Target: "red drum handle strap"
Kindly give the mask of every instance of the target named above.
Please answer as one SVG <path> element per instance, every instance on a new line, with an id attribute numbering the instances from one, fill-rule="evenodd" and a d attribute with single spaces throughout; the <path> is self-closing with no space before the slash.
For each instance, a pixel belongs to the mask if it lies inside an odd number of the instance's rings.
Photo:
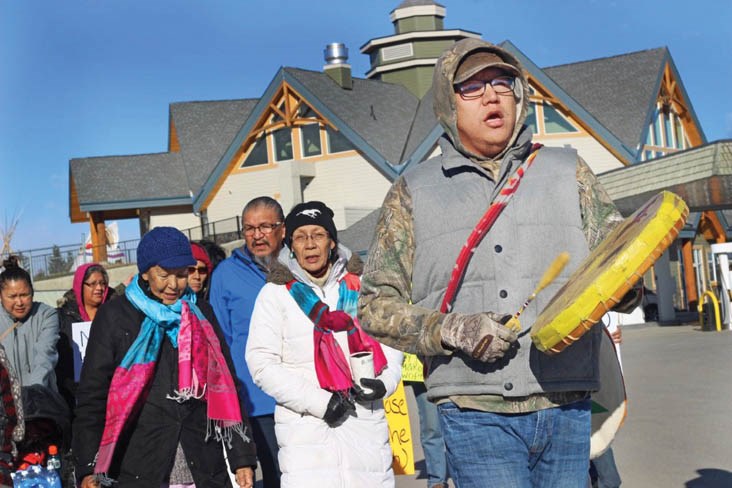
<path id="1" fill-rule="evenodd" d="M 521 180 L 535 158 L 542 145 L 537 143 L 532 146 L 532 153 L 516 170 L 508 180 L 471 233 L 459 254 L 452 272 L 440 309 L 441 313 L 448 313 L 451 309 L 458 287 L 463 278 L 474 250 L 480 243 L 508 203 L 518 188 Z"/>

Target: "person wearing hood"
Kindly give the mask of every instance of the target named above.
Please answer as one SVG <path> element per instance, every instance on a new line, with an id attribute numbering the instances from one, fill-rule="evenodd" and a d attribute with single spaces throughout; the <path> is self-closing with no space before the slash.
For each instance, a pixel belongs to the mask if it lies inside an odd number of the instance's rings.
<path id="1" fill-rule="evenodd" d="M 313 201 L 296 205 L 285 219 L 287 247 L 279 254 L 279 263 L 273 265 L 255 304 L 246 349 L 246 361 L 255 383 L 276 400 L 275 425 L 283 487 L 393 487 L 395 483 L 383 399 L 395 391 L 401 378 L 402 353 L 380 344 L 361 330 L 356 317 L 356 308 L 362 264 L 357 256 L 338 244 L 332 210 L 321 202 Z M 357 353 L 371 353 L 373 357 L 373 377 L 354 381 L 348 358 Z"/>
<path id="2" fill-rule="evenodd" d="M 58 311 L 60 330 L 60 337 L 57 345 L 58 353 L 58 362 L 56 368 L 56 375 L 58 391 L 66 401 L 72 413 L 75 406 L 75 392 L 78 384 L 75 379 L 73 339 L 72 338 L 72 324 L 79 322 L 88 322 L 93 320 L 100 306 L 115 296 L 114 290 L 109 287 L 109 279 L 107 271 L 102 265 L 95 263 L 89 263 L 79 266 L 75 271 L 71 290 L 67 291 L 60 301 Z"/>
<path id="3" fill-rule="evenodd" d="M 598 356 L 601 330 L 595 327 L 559 355 L 549 356 L 535 349 L 528 334 L 520 336 L 502 323 L 520 308 L 556 255 L 567 250 L 572 258 L 564 272 L 522 314 L 521 321 L 526 329 L 587 254 L 623 219 L 587 165 L 572 148 L 550 148 L 532 144 L 532 130 L 524 124 L 530 99 L 528 81 L 518 60 L 504 49 L 473 37 L 456 42 L 441 55 L 435 67 L 433 81 L 434 111 L 446 134 L 439 141 L 441 154 L 417 165 L 395 181 L 386 196 L 364 272 L 358 313 L 365 330 L 385 344 L 426 358 L 428 399 L 437 404 L 448 454 L 451 475 L 457 487 L 509 486 L 534 487 L 555 486 L 585 488 L 588 483 L 590 440 L 590 392 L 599 389 Z M 491 207 L 502 211 L 477 246 L 467 246 L 469 261 L 457 259 L 478 222 Z"/>
<path id="4" fill-rule="evenodd" d="M 59 322 L 56 309 L 42 303 L 33 301 L 34 291 L 29 273 L 20 267 L 17 256 L 9 256 L 3 263 L 4 270 L 0 275 L 0 298 L 2 305 L 0 312 L 0 342 L 5 349 L 11 365 L 23 386 L 39 384 L 56 391 L 55 367 L 58 360 L 57 344 L 59 337 Z"/>
<path id="5" fill-rule="evenodd" d="M 200 302 L 188 286 L 189 268 L 196 263 L 187 237 L 173 227 L 156 227 L 143 236 L 137 248 L 138 274 L 125 289 L 125 294 L 100 308 L 92 324 L 77 393 L 77 406 L 73 423 L 72 448 L 76 462 L 76 474 L 82 488 L 114 485 L 121 488 L 202 487 L 231 487 L 223 451 L 240 488 L 252 488 L 256 463 L 255 449 L 245 411 L 238 399 L 238 388 L 229 351 L 212 310 L 206 302 Z"/>

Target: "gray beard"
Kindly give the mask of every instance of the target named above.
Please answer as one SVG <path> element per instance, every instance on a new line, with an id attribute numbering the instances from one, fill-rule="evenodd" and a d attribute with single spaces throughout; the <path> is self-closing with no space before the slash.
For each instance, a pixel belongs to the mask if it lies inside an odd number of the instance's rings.
<path id="1" fill-rule="evenodd" d="M 270 271 L 270 267 L 276 258 L 276 255 L 271 254 L 263 257 L 257 256 L 253 256 L 253 259 L 256 265 L 261 269 L 266 272 Z"/>

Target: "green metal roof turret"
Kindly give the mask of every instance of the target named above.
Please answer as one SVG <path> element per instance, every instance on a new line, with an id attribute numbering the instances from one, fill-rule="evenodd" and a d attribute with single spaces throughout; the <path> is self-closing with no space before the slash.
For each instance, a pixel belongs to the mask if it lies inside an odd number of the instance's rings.
<path id="1" fill-rule="evenodd" d="M 371 68 L 366 74 L 367 78 L 401 84 L 421 99 L 431 86 L 433 69 L 440 54 L 453 43 L 463 38 L 472 37 L 481 38 L 479 33 L 457 29 L 445 30 L 442 23 L 446 12 L 445 7 L 431 0 L 405 0 L 389 14 L 394 27 L 395 35 L 372 39 L 361 47 L 361 52 L 370 56 Z"/>

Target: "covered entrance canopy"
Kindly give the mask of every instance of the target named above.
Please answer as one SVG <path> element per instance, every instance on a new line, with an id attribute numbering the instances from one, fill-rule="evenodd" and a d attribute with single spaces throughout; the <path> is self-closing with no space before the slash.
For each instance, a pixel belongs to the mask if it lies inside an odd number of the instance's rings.
<path id="1" fill-rule="evenodd" d="M 682 263 L 675 278 L 670 271 L 670 257 L 668 253 L 663 255 L 655 267 L 659 316 L 660 321 L 676 321 L 677 316 L 673 301 L 675 296 L 687 305 L 690 311 L 695 310 L 700 295 L 707 287 L 705 279 L 707 260 L 701 254 L 695 263 L 695 244 L 698 234 L 707 242 L 726 242 L 732 233 L 730 225 L 732 204 L 732 140 L 723 140 L 670 155 L 658 159 L 608 172 L 597 176 L 623 215 L 628 216 L 661 190 L 667 190 L 679 195 L 687 204 L 691 212 L 686 225 L 679 235 L 679 247 Z"/>
<path id="2" fill-rule="evenodd" d="M 600 181 L 624 216 L 629 215 L 654 195 L 663 190 L 669 190 L 680 196 L 687 204 L 691 212 L 732 209 L 732 139 L 715 142 L 650 161 L 607 172 L 599 176 Z"/>

